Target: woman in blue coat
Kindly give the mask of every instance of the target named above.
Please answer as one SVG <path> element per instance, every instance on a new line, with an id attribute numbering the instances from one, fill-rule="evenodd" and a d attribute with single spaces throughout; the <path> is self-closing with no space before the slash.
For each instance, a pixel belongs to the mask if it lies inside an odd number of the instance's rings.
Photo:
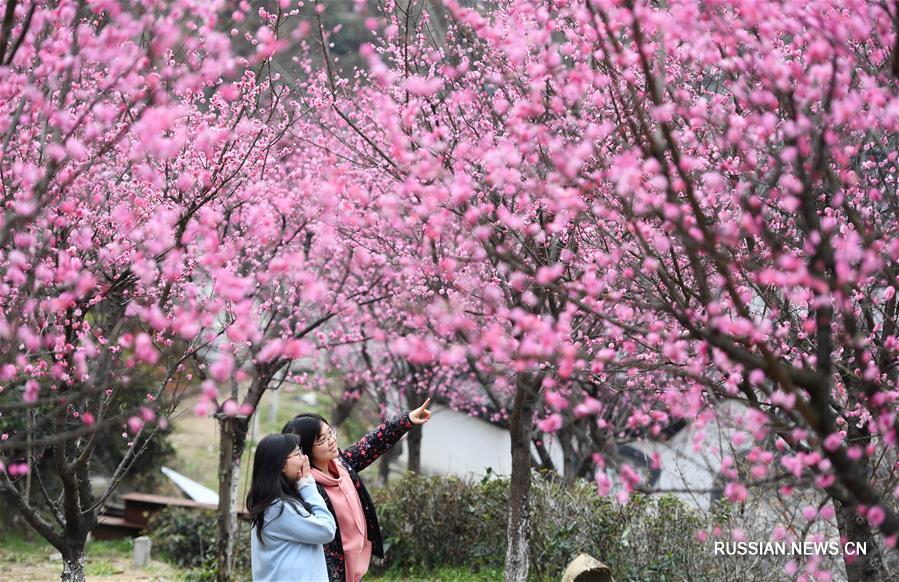
<path id="1" fill-rule="evenodd" d="M 383 540 L 373 502 L 358 474 L 388 450 L 413 426 L 425 424 L 431 417 L 428 398 L 420 407 L 387 420 L 356 442 L 341 450 L 338 446 L 335 432 L 324 417 L 310 413 L 300 414 L 286 424 L 281 433 L 298 435 L 302 440 L 302 450 L 310 460 L 318 489 L 327 506 L 336 517 L 337 530 L 333 540 L 325 544 L 324 551 L 329 582 L 358 582 L 367 570 L 371 555 L 383 558 Z"/>
<path id="2" fill-rule="evenodd" d="M 332 541 L 336 531 L 336 523 L 311 477 L 309 459 L 301 452 L 299 439 L 296 435 L 278 434 L 267 436 L 259 442 L 255 454 L 251 484 L 246 503 L 251 522 L 251 556 L 253 580 L 257 582 L 274 582 L 287 580 L 311 582 L 322 582 L 329 579 L 322 545 Z"/>

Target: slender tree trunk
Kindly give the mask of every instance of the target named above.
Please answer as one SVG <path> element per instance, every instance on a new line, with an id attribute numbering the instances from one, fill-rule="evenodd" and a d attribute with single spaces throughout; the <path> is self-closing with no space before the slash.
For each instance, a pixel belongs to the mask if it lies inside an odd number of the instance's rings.
<path id="1" fill-rule="evenodd" d="M 553 472 L 558 473 L 557 469 L 546 447 L 546 442 L 535 434 L 532 443 L 536 450 L 539 461 L 539 465 L 540 469 Z M 566 468 L 565 477 L 567 478 L 569 473 Z"/>
<path id="2" fill-rule="evenodd" d="M 85 582 L 85 572 L 84 568 L 85 564 L 83 551 L 80 553 L 75 553 L 64 556 L 63 561 L 63 571 L 61 578 L 61 582 Z"/>
<path id="3" fill-rule="evenodd" d="M 219 498 L 216 549 L 216 559 L 217 567 L 216 578 L 217 582 L 229 582 L 233 579 L 235 562 L 235 544 L 238 526 L 237 516 L 239 503 L 237 498 L 239 474 L 241 458 L 246 446 L 248 432 L 262 397 L 273 377 L 286 361 L 256 368 L 257 375 L 247 391 L 244 402 L 252 407 L 253 413 L 246 417 L 241 416 L 233 417 L 218 415 L 220 431 L 220 454 L 218 471 L 219 485 Z M 236 382 L 232 388 L 231 398 L 238 401 L 238 391 Z"/>
<path id="4" fill-rule="evenodd" d="M 886 578 L 880 545 L 865 518 L 858 515 L 854 508 L 834 500 L 836 511 L 836 520 L 841 537 L 848 543 L 862 545 L 866 550 L 866 555 L 850 556 L 844 554 L 843 558 L 848 582 L 880 582 Z"/>
<path id="5" fill-rule="evenodd" d="M 406 441 L 408 448 L 407 467 L 407 471 L 415 474 L 419 474 L 421 470 L 421 454 L 422 434 L 423 426 L 414 424 L 407 434 Z M 406 402 L 409 409 L 413 409 L 418 407 L 423 404 L 427 397 L 419 394 L 413 388 L 407 388 L 405 395 Z M 412 376 L 416 373 L 413 367 Z"/>
<path id="6" fill-rule="evenodd" d="M 63 489 L 63 515 L 64 525 L 61 538 L 55 545 L 62 555 L 63 563 L 62 582 L 85 582 L 85 562 L 84 555 L 88 534 L 97 524 L 96 513 L 84 511 L 93 505 L 94 500 L 90 487 L 86 465 L 78 468 L 68 464 L 65 452 L 66 443 L 64 442 L 55 447 L 53 452 L 56 465 Z"/>
<path id="7" fill-rule="evenodd" d="M 530 486 L 532 425 L 538 385 L 530 375 L 520 374 L 517 380 L 517 387 L 509 426 L 511 441 L 512 467 L 509 497 L 509 515 L 507 525 L 507 536 L 508 542 L 505 567 L 505 582 L 527 582 L 529 568 L 528 539 L 530 520 L 529 504 Z"/>
<path id="8" fill-rule="evenodd" d="M 230 418 L 220 418 L 220 425 L 219 498 L 217 533 L 217 582 L 228 582 L 233 579 L 235 559 L 235 542 L 237 533 L 238 483 L 241 457 L 245 447 L 248 423 L 246 419 Z"/>
<path id="9" fill-rule="evenodd" d="M 409 430 L 405 443 L 408 448 L 407 465 L 407 469 L 410 473 L 419 474 L 421 471 L 421 454 L 422 432 L 422 426 L 416 425 Z"/>
<path id="10" fill-rule="evenodd" d="M 879 582 L 885 579 L 885 570 L 880 546 L 878 540 L 864 516 L 859 516 L 853 506 L 844 504 L 834 498 L 834 504 L 838 529 L 842 538 L 848 543 L 855 544 L 863 544 L 867 551 L 866 555 L 852 556 L 843 555 L 848 582 Z M 871 441 L 869 435 L 849 423 L 847 438 L 863 447 Z M 866 463 L 865 472 L 869 471 Z"/>
<path id="11" fill-rule="evenodd" d="M 85 564 L 84 551 L 86 543 L 87 532 L 82 533 L 77 531 L 74 532 L 68 528 L 68 533 L 63 550 L 61 553 L 63 558 L 63 571 L 61 577 L 61 582 L 85 582 Z"/>
<path id="12" fill-rule="evenodd" d="M 353 386 L 352 389 L 345 390 L 337 404 L 333 407 L 331 415 L 331 426 L 337 428 L 349 418 L 354 408 L 359 401 L 359 397 L 349 395 L 354 391 L 361 391 L 363 386 Z"/>
<path id="13" fill-rule="evenodd" d="M 397 443 L 382 455 L 379 461 L 379 478 L 381 487 L 386 487 L 389 483 L 390 464 L 398 457 L 401 452 L 402 443 Z"/>

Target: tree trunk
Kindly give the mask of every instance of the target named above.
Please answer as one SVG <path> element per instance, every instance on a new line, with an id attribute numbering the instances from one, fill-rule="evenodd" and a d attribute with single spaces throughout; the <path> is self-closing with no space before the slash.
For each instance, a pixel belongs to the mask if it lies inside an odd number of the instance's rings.
<path id="1" fill-rule="evenodd" d="M 416 425 L 411 428 L 407 434 L 406 445 L 408 448 L 407 469 L 410 473 L 419 474 L 421 470 L 421 454 L 422 432 L 422 426 Z"/>
<path id="2" fill-rule="evenodd" d="M 836 511 L 836 520 L 841 537 L 846 543 L 863 545 L 867 552 L 866 555 L 850 556 L 844 554 L 843 558 L 848 582 L 880 582 L 885 579 L 885 574 L 881 550 L 877 539 L 864 517 L 858 515 L 854 508 L 834 500 Z"/>
<path id="3" fill-rule="evenodd" d="M 360 399 L 358 395 L 363 389 L 363 385 L 358 385 L 344 391 L 340 400 L 332 409 L 330 425 L 335 428 L 339 427 L 344 422 L 349 418 L 354 408 Z M 356 395 L 352 395 L 355 391 Z"/>
<path id="4" fill-rule="evenodd" d="M 408 448 L 407 469 L 410 473 L 419 474 L 421 470 L 421 453 L 422 433 L 423 427 L 420 425 L 413 425 L 407 434 L 406 441 Z M 410 387 L 405 389 L 405 397 L 408 408 L 413 409 L 422 405 L 426 399 L 426 396 L 420 395 L 411 387 L 414 382 L 410 382 Z M 412 368 L 412 377 L 416 374 L 415 368 Z"/>
<path id="5" fill-rule="evenodd" d="M 863 544 L 867 555 L 849 556 L 844 554 L 843 558 L 848 582 L 880 582 L 886 578 L 882 553 L 877 537 L 873 532 L 865 517 L 858 515 L 853 505 L 844 504 L 836 499 L 832 499 L 836 513 L 836 520 L 840 536 L 849 544 Z M 847 438 L 861 446 L 869 444 L 871 440 L 869 433 L 849 424 Z M 864 461 L 864 473 L 869 473 L 868 461 Z"/>
<path id="6" fill-rule="evenodd" d="M 529 565 L 528 546 L 529 520 L 530 516 L 529 507 L 531 458 L 530 446 L 531 442 L 533 417 L 538 385 L 530 375 L 520 374 L 517 380 L 517 387 L 509 426 L 511 441 L 512 467 L 509 497 L 509 515 L 507 525 L 507 548 L 505 568 L 505 582 L 527 582 Z"/>
<path id="7" fill-rule="evenodd" d="M 235 561 L 235 540 L 237 533 L 238 482 L 241 457 L 245 447 L 248 422 L 242 419 L 228 417 L 220 419 L 220 449 L 219 472 L 219 498 L 217 532 L 217 571 L 216 578 L 218 582 L 228 582 L 232 580 Z"/>
<path id="8" fill-rule="evenodd" d="M 546 447 L 545 441 L 536 434 L 534 439 L 533 437 L 532 443 L 536 450 L 539 460 L 539 468 L 546 471 L 550 471 L 554 473 L 558 473 L 554 463 Z M 564 477 L 568 478 L 569 472 L 566 470 Z"/>
<path id="9" fill-rule="evenodd" d="M 395 458 L 398 457 L 401 451 L 402 443 L 397 443 L 382 455 L 379 461 L 379 478 L 381 487 L 386 487 L 389 483 L 389 479 L 390 465 Z"/>
<path id="10" fill-rule="evenodd" d="M 79 548 L 73 548 L 66 552 L 63 557 L 63 571 L 61 577 L 61 582 L 85 582 L 85 575 L 84 544 Z"/>

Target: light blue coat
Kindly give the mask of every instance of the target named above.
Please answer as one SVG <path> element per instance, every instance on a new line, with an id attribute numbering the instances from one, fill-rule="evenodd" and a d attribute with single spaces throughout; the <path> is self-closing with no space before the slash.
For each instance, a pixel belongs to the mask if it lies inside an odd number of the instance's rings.
<path id="1" fill-rule="evenodd" d="M 251 551 L 253 582 L 328 582 L 328 577 L 322 545 L 333 540 L 337 528 L 334 518 L 326 506 L 312 479 L 299 482 L 298 488 L 299 496 L 312 507 L 312 515 L 302 516 L 290 502 L 279 500 L 272 503 L 265 511 L 263 533 L 264 547 L 259 541 L 255 528 L 251 528 Z"/>

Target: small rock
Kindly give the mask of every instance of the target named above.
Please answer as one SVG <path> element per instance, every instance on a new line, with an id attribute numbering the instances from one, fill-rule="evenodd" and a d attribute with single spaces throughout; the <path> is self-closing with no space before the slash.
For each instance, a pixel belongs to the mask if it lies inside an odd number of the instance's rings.
<path id="1" fill-rule="evenodd" d="M 134 539 L 133 556 L 133 563 L 135 567 L 141 568 L 146 567 L 149 563 L 152 543 L 150 538 L 146 536 L 142 536 Z"/>
<path id="2" fill-rule="evenodd" d="M 565 571 L 562 578 L 562 582 L 613 582 L 611 575 L 611 570 L 605 564 L 586 554 L 579 554 L 569 565 Z"/>

